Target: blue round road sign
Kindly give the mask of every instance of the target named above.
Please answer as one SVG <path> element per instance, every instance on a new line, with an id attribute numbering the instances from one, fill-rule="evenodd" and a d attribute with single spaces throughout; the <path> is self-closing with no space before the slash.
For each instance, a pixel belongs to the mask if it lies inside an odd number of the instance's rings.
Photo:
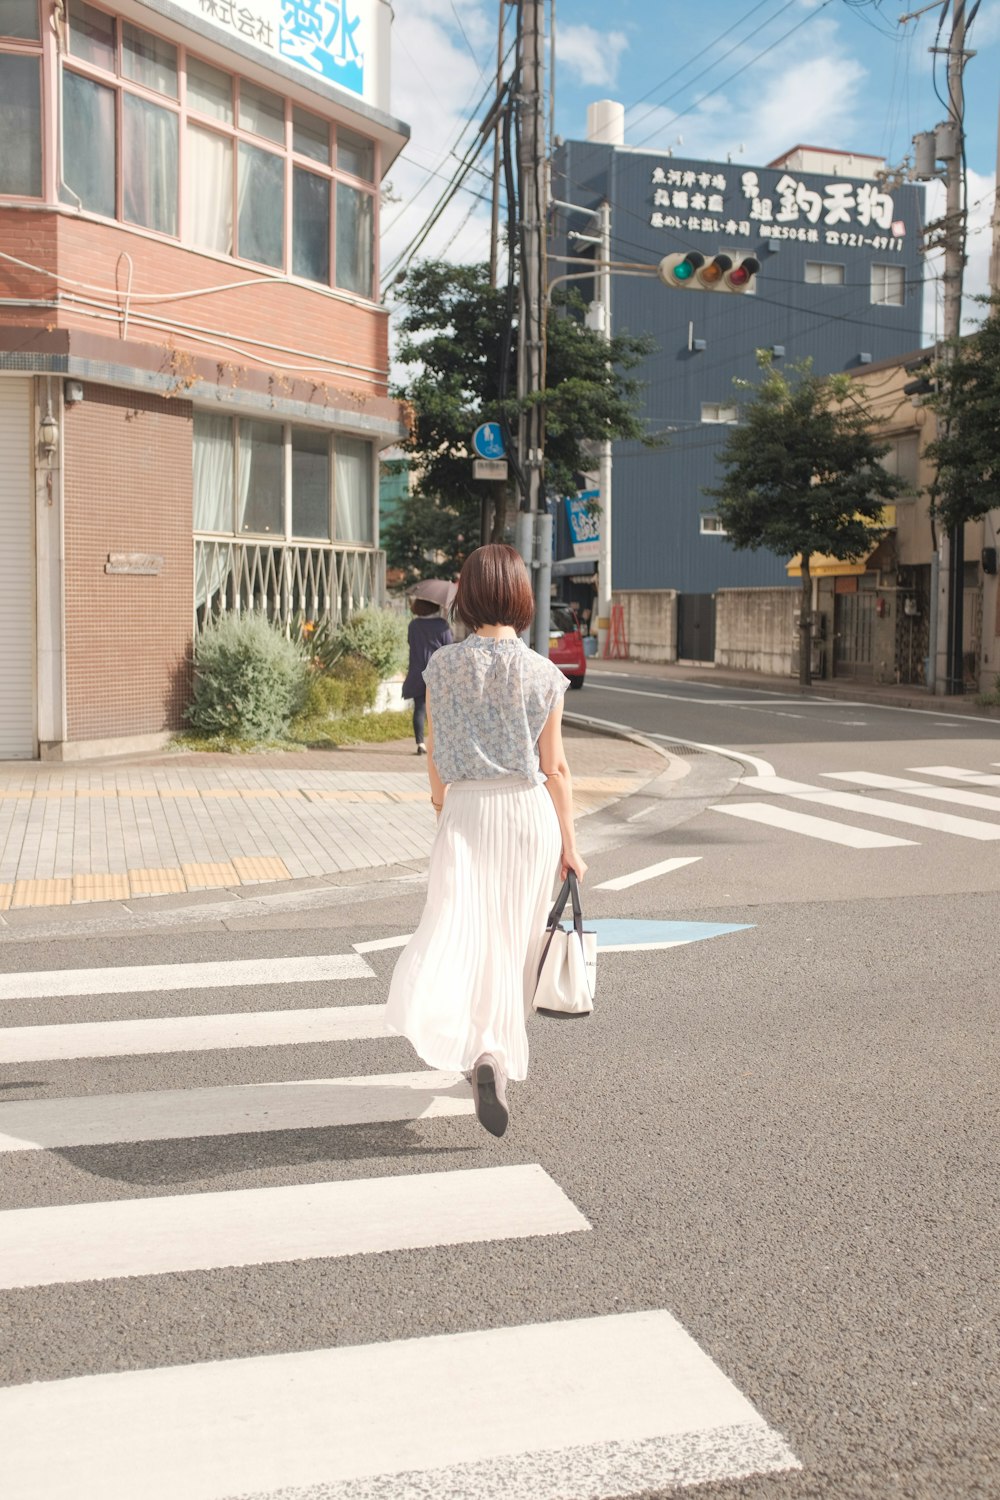
<path id="1" fill-rule="evenodd" d="M 505 449 L 501 427 L 498 422 L 487 422 L 480 425 L 476 430 L 473 436 L 473 446 L 477 456 L 484 459 L 502 459 L 505 455 Z"/>

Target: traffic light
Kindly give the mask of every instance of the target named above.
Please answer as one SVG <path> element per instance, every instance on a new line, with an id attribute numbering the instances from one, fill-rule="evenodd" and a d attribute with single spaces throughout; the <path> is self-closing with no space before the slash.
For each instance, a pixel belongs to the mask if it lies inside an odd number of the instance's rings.
<path id="1" fill-rule="evenodd" d="M 745 292 L 761 265 L 754 256 L 743 257 L 737 266 L 730 255 L 719 253 L 710 260 L 698 252 L 692 251 L 685 253 L 673 253 L 663 258 L 656 269 L 664 284 L 673 288 L 741 293 Z"/>

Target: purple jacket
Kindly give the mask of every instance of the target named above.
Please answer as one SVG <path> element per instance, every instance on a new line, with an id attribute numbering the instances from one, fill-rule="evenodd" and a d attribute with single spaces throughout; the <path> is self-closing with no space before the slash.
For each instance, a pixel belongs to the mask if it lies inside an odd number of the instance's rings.
<path id="1" fill-rule="evenodd" d="M 416 616 L 410 622 L 408 631 L 409 657 L 408 671 L 402 687 L 402 698 L 416 699 L 426 697 L 426 685 L 423 678 L 423 672 L 435 651 L 441 646 L 453 643 L 454 638 L 447 620 L 440 616 Z"/>

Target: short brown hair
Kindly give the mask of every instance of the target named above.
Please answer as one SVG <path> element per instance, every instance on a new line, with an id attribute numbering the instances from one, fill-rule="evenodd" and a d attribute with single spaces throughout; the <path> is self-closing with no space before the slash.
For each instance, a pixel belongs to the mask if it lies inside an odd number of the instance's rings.
<path id="1" fill-rule="evenodd" d="M 454 608 L 461 620 L 473 631 L 484 625 L 509 625 L 520 634 L 531 624 L 534 614 L 534 599 L 528 572 L 518 552 L 506 543 L 482 545 L 466 558 L 460 574 Z"/>
<path id="2" fill-rule="evenodd" d="M 416 616 L 423 617 L 429 617 L 440 613 L 440 607 L 432 601 L 419 598 L 411 598 L 410 603 L 411 612 Z"/>

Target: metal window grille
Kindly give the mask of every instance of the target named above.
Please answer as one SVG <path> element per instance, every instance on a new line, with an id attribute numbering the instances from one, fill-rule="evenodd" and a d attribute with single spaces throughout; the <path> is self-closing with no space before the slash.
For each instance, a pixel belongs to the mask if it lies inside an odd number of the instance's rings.
<path id="1" fill-rule="evenodd" d="M 317 622 L 327 619 L 339 624 L 357 610 L 385 602 L 385 552 L 320 544 L 270 543 L 242 538 L 194 537 L 195 628 L 199 633 L 211 620 L 227 613 L 258 612 L 283 628 L 298 616 Z"/>

